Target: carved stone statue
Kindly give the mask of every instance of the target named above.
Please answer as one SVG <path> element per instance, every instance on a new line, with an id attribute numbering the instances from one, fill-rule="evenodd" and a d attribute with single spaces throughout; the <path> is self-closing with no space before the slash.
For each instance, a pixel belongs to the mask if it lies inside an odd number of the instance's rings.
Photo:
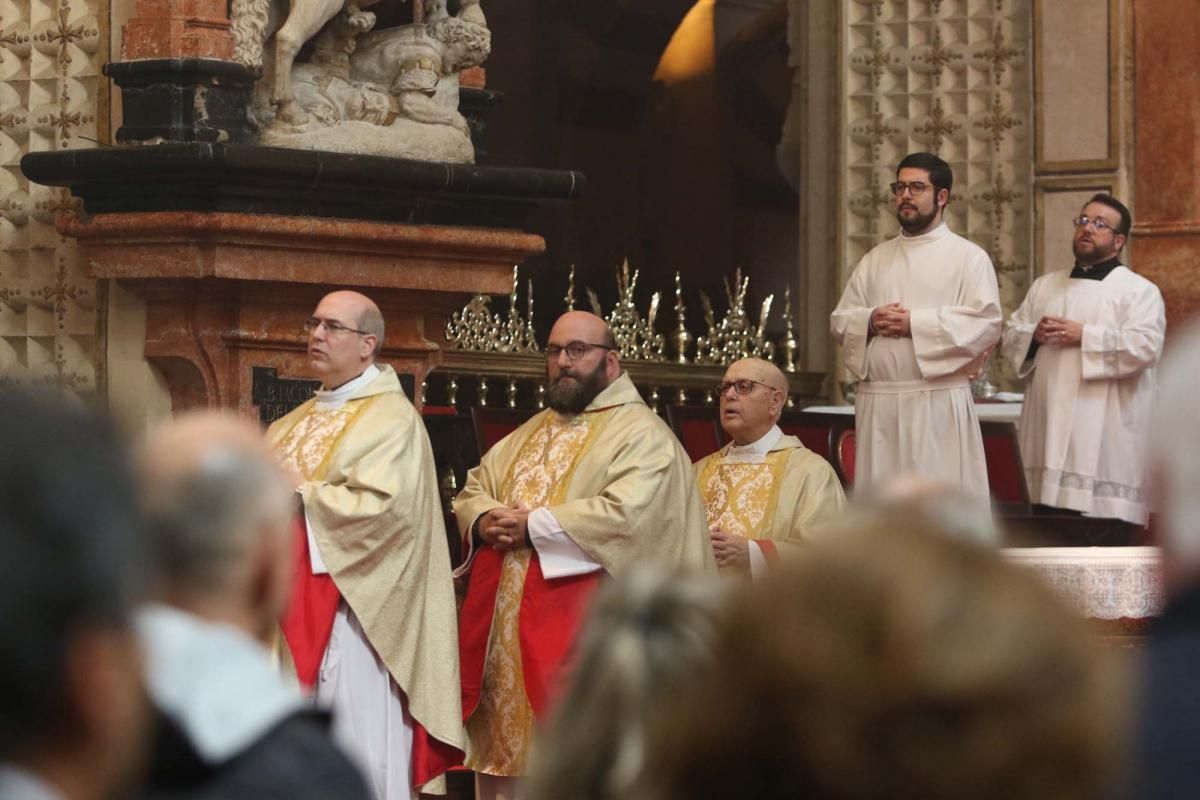
<path id="1" fill-rule="evenodd" d="M 236 61 L 264 69 L 251 113 L 263 143 L 279 146 L 466 163 L 475 161 L 467 122 L 458 109 L 460 71 L 484 62 L 490 53 L 490 33 L 479 0 L 461 0 L 457 15 L 449 14 L 445 0 L 426 0 L 422 17 L 413 24 L 374 31 L 375 15 L 360 8 L 375 0 L 291 0 L 290 7 L 285 0 L 233 0 L 232 15 Z M 309 39 L 313 44 L 307 61 L 297 62 L 296 57 Z"/>

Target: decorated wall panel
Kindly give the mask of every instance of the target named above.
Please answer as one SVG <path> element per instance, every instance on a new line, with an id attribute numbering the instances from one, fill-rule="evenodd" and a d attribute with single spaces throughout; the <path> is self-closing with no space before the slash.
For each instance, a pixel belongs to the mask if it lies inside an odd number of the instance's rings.
<path id="1" fill-rule="evenodd" d="M 1006 311 L 1018 304 L 1029 284 L 1031 243 L 1032 87 L 1029 47 L 1031 39 L 1030 0 L 847 0 L 842 21 L 845 56 L 842 114 L 845 126 L 842 282 L 864 253 L 899 230 L 887 184 L 894 180 L 895 167 L 907 152 L 933 151 L 952 165 L 956 179 L 946 218 L 951 228 L 987 249 L 996 268 Z M 1003 366 L 993 363 L 993 379 L 1012 384 Z"/>
<path id="2" fill-rule="evenodd" d="M 104 378 L 103 316 L 96 283 L 89 279 L 77 246 L 55 233 L 54 216 L 71 202 L 66 192 L 30 184 L 19 170 L 20 157 L 29 152 L 95 146 L 107 125 L 107 88 L 100 69 L 107 52 L 107 4 L 98 0 L 0 0 L 0 281 L 0 380 L 7 384 L 58 385 L 85 397 L 99 397 Z"/>

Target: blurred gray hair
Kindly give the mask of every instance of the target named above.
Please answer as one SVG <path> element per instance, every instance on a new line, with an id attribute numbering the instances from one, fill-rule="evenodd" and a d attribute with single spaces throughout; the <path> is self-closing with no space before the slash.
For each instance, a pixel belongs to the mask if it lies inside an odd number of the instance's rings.
<path id="1" fill-rule="evenodd" d="M 685 577 L 653 565 L 638 565 L 600 590 L 590 612 L 579 641 L 579 659 L 572 681 L 548 731 L 535 748 L 528 786 L 528 797 L 545 800 L 569 797 L 578 800 L 624 797 L 642 774 L 647 747 L 646 732 L 683 686 L 703 672 L 709 663 L 725 586 L 716 579 Z"/>
<path id="2" fill-rule="evenodd" d="M 869 500 L 863 511 L 871 516 L 883 520 L 918 519 L 933 529 L 954 537 L 987 546 L 1000 547 L 1002 535 L 996 524 L 988 499 L 969 494 L 956 486 L 928 479 L 912 473 L 892 477 Z"/>
<path id="3" fill-rule="evenodd" d="M 285 528 L 294 508 L 294 493 L 281 469 L 260 454 L 221 440 L 208 445 L 189 468 L 167 476 L 151 477 L 144 506 L 154 568 L 174 589 L 195 593 L 207 593 L 220 589 L 234 566 L 242 559 L 266 527 Z"/>
<path id="4" fill-rule="evenodd" d="M 1160 483 L 1163 520 L 1158 527 L 1160 539 L 1169 560 L 1176 565 L 1191 569 L 1200 568 L 1200 406 L 1197 402 L 1196 377 L 1200 372 L 1200 328 L 1194 325 L 1177 339 L 1161 365 L 1157 408 L 1152 420 L 1148 463 L 1153 479 Z"/>

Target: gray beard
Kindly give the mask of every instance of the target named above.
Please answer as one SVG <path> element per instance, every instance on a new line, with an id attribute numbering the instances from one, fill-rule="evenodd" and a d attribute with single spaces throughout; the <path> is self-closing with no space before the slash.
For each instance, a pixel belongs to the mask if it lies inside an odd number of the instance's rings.
<path id="1" fill-rule="evenodd" d="M 603 360 L 594 371 L 588 374 L 573 373 L 569 376 L 575 379 L 572 384 L 565 383 L 561 374 L 557 380 L 548 383 L 546 394 L 547 405 L 555 411 L 565 415 L 575 415 L 581 413 L 607 385 L 605 373 L 605 364 Z"/>

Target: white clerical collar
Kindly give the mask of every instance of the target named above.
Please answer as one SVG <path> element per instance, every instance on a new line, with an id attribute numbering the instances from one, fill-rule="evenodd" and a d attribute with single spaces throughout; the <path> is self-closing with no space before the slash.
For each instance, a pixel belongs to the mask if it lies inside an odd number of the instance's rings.
<path id="1" fill-rule="evenodd" d="M 334 410 L 341 407 L 360 389 L 366 386 L 381 373 L 376 364 L 370 364 L 364 372 L 359 376 L 334 389 L 319 389 L 315 391 L 316 401 L 316 408 L 320 410 Z"/>
<path id="2" fill-rule="evenodd" d="M 28 771 L 9 764 L 0 764 L 0 798 L 5 798 L 11 800 L 65 800 L 64 795 L 54 787 L 38 776 Z"/>
<path id="3" fill-rule="evenodd" d="M 267 649 L 247 633 L 231 625 L 207 621 L 182 610 L 154 603 L 139 610 L 135 624 L 144 653 L 148 691 L 158 709 L 178 725 L 205 763 L 219 764 L 242 752 L 287 717 L 306 707 L 300 695 L 282 681 Z"/>
<path id="4" fill-rule="evenodd" d="M 783 436 L 782 430 L 774 424 L 771 429 L 763 436 L 754 442 L 744 445 L 730 444 L 724 459 L 726 463 L 761 463 Z"/>

